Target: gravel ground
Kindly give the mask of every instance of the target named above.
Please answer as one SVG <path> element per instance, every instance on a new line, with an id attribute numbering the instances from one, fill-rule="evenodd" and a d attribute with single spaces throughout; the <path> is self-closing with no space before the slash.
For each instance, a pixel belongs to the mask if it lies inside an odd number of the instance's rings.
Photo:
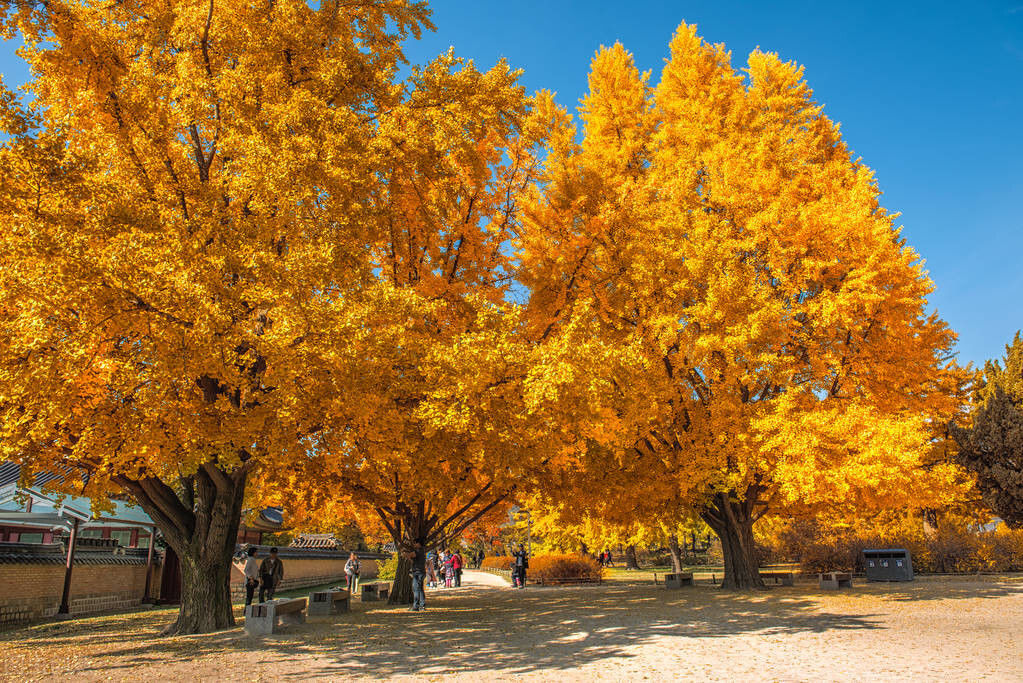
<path id="1" fill-rule="evenodd" d="M 330 623 L 307 623 L 263 639 L 250 638 L 240 629 L 202 636 L 160 638 L 155 634 L 173 615 L 168 609 L 38 625 L 0 634 L 0 680 L 129 680 L 270 680 L 286 678 L 433 680 L 442 678 L 466 681 L 521 679 L 570 681 L 644 679 L 795 681 L 890 679 L 1023 681 L 1023 576 L 922 578 L 910 584 L 857 584 L 851 591 L 823 592 L 809 582 L 755 593 L 725 593 L 706 584 L 670 592 L 648 584 L 512 589 L 495 577 L 470 573 L 464 588 L 429 592 L 427 612 L 418 614 L 376 603 L 354 603 L 353 612 Z"/>

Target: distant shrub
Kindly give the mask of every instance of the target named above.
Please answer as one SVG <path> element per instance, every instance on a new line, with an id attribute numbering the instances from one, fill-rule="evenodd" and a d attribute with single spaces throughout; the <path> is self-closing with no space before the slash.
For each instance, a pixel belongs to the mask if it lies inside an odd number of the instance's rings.
<path id="1" fill-rule="evenodd" d="M 528 573 L 529 579 L 598 579 L 602 577 L 603 569 L 595 559 L 586 556 L 566 554 L 562 555 L 542 555 L 530 559 Z"/>
<path id="2" fill-rule="evenodd" d="M 967 573 L 983 571 L 1000 572 L 1023 571 L 1023 530 L 1012 530 L 1002 526 L 992 532 L 977 532 L 968 520 L 950 517 L 941 520 L 936 530 L 926 535 L 918 519 L 879 520 L 877 524 L 865 528 L 829 527 L 812 520 L 795 520 L 783 528 L 773 529 L 758 539 L 758 544 L 766 547 L 773 561 L 798 562 L 804 572 L 845 571 L 863 571 L 862 550 L 876 548 L 904 548 L 910 551 L 914 570 L 920 573 Z"/>
<path id="3" fill-rule="evenodd" d="M 980 568 L 984 571 L 1007 572 L 1018 572 L 1023 571 L 1023 529 L 1011 530 L 1001 525 L 996 531 L 980 534 L 980 547 L 977 553 Z"/>
<path id="4" fill-rule="evenodd" d="M 510 570 L 513 562 L 514 558 L 510 556 L 489 556 L 484 558 L 481 565 L 481 569 L 500 570 Z"/>
<path id="5" fill-rule="evenodd" d="M 378 572 L 377 579 L 381 580 L 392 581 L 397 573 L 398 559 L 398 554 L 394 554 L 389 558 L 378 565 Z"/>

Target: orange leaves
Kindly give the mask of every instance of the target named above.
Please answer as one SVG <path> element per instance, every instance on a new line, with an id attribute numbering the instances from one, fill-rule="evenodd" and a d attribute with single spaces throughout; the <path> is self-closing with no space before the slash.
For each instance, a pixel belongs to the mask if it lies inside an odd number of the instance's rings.
<path id="1" fill-rule="evenodd" d="M 931 287 L 914 252 L 899 239 L 893 216 L 879 206 L 877 184 L 870 169 L 851 159 L 835 125 L 815 100 L 799 66 L 758 50 L 750 55 L 744 75 L 734 70 L 724 46 L 704 44 L 691 26 L 682 25 L 671 43 L 671 56 L 656 87 L 650 88 L 621 46 L 601 50 L 593 60 L 589 94 L 582 100 L 583 142 L 547 157 L 545 193 L 531 193 L 522 250 L 523 276 L 535 289 L 530 312 L 552 335 L 585 328 L 625 353 L 551 374 L 550 393 L 564 392 L 585 370 L 615 378 L 579 412 L 585 415 L 596 404 L 614 415 L 589 446 L 587 487 L 595 478 L 697 505 L 708 491 L 726 491 L 776 506 L 855 498 L 872 505 L 896 490 L 920 500 L 931 497 L 933 481 L 919 473 L 932 436 L 930 425 L 944 422 L 955 408 L 960 376 L 945 360 L 955 335 L 925 308 Z M 616 462 L 598 455 L 602 448 L 621 455 Z"/>
<path id="2" fill-rule="evenodd" d="M 5 128 L 13 135 L 0 152 L 11 169 L 23 169 L 1 193 L 0 269 L 0 404 L 5 436 L 1 454 L 41 468 L 64 462 L 94 469 L 93 483 L 122 472 L 163 477 L 172 483 L 211 460 L 229 468 L 245 456 L 269 467 L 308 457 L 306 437 L 337 411 L 338 396 L 353 404 L 368 388 L 355 367 L 374 316 L 362 293 L 373 271 L 371 244 L 382 237 L 374 203 L 384 189 L 380 174 L 394 154 L 394 140 L 383 139 L 369 122 L 402 101 L 392 75 L 400 58 L 400 38 L 427 23 L 422 4 L 362 3 L 358 7 L 285 1 L 257 7 L 243 3 L 174 3 L 141 11 L 135 4 L 97 10 L 75 2 L 53 3 L 35 13 L 4 14 L 5 30 L 25 30 L 39 108 L 26 113 L 8 96 L 0 101 Z M 26 115 L 38 117 L 39 134 L 23 124 Z M 32 20 L 38 21 L 49 40 L 40 44 Z"/>

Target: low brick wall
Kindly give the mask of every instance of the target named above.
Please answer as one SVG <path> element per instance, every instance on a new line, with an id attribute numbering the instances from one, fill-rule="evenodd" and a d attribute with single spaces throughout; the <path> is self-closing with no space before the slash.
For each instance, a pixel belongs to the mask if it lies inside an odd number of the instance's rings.
<path id="1" fill-rule="evenodd" d="M 279 554 L 284 570 L 284 578 L 277 590 L 282 591 L 345 581 L 344 567 L 348 557 L 347 553 L 299 549 L 281 548 Z M 245 596 L 244 561 L 243 557 L 236 557 L 231 576 L 232 597 L 236 600 L 243 600 Z M 360 556 L 360 576 L 362 580 L 375 578 L 378 573 L 378 563 L 374 556 Z M 257 558 L 260 561 L 268 555 L 268 549 L 262 547 Z"/>
<path id="2" fill-rule="evenodd" d="M 57 552 L 23 553 L 7 553 L 0 546 L 0 626 L 53 617 L 59 609 L 64 584 L 65 568 L 63 557 Z M 82 615 L 137 606 L 141 604 L 145 588 L 146 564 L 138 558 L 112 554 L 100 556 L 83 553 L 83 558 L 77 558 L 73 568 L 69 606 L 71 615 Z M 158 593 L 160 582 L 160 567 L 155 565 L 151 591 L 154 595 Z"/>
<path id="3" fill-rule="evenodd" d="M 65 550 L 58 544 L 25 544 L 0 542 L 0 627 L 22 622 L 48 618 L 57 614 L 62 596 L 65 571 Z M 146 560 L 144 551 L 79 546 L 73 570 L 69 605 L 71 614 L 76 616 L 140 606 L 145 590 Z M 282 548 L 280 554 L 284 567 L 284 580 L 279 589 L 283 591 L 345 581 L 344 568 L 348 553 L 303 549 Z M 245 593 L 241 558 L 237 558 L 232 570 L 231 581 L 232 595 L 235 600 L 243 601 Z M 360 553 L 361 579 L 371 579 L 377 577 L 379 554 Z M 153 571 L 150 594 L 157 599 L 162 579 L 158 556 Z M 260 548 L 260 558 L 268 555 L 268 547 Z"/>

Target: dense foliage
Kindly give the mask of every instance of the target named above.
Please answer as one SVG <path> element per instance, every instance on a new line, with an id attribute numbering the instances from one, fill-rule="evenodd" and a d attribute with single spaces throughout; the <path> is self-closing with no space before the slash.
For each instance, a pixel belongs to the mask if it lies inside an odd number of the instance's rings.
<path id="1" fill-rule="evenodd" d="M 933 287 L 917 254 L 901 239 L 894 215 L 880 205 L 880 192 L 872 171 L 852 156 L 835 123 L 825 115 L 797 65 L 756 49 L 740 72 L 723 46 L 703 42 L 692 26 L 680 26 L 660 79 L 653 87 L 621 44 L 597 52 L 581 109 L 581 143 L 567 115 L 557 122 L 544 168 L 546 183 L 532 194 L 522 241 L 522 277 L 532 294 L 537 329 L 544 332 L 572 323 L 590 328 L 614 354 L 588 357 L 574 372 L 587 378 L 605 415 L 574 475 L 541 495 L 541 504 L 576 517 L 627 523 L 686 506 L 697 513 L 724 543 L 725 586 L 759 586 L 751 529 L 767 513 L 803 514 L 834 505 L 927 505 L 963 484 L 956 467 L 930 458 L 939 427 L 955 413 L 966 376 L 950 359 L 955 335 L 926 303 Z"/>
<path id="2" fill-rule="evenodd" d="M 527 575 L 530 580 L 551 579 L 590 579 L 595 580 L 601 578 L 603 574 L 603 568 L 592 557 L 575 554 L 542 554 L 530 558 Z M 511 569 L 515 558 L 511 556 L 489 556 L 483 559 L 482 569 L 506 571 Z"/>
<path id="3" fill-rule="evenodd" d="M 1011 527 L 1023 529 L 1023 337 L 1017 332 L 1002 361 L 992 360 L 985 365 L 983 381 L 979 388 L 969 427 L 960 427 L 953 423 L 949 429 L 958 445 L 958 461 L 977 476 L 977 485 L 983 496 L 985 503 Z"/>
<path id="4" fill-rule="evenodd" d="M 977 520 L 952 516 L 944 516 L 936 529 L 925 530 L 920 518 L 899 513 L 889 513 L 879 517 L 852 524 L 837 524 L 815 519 L 803 519 L 767 527 L 758 536 L 759 552 L 764 563 L 797 562 L 803 571 L 812 572 L 842 570 L 863 571 L 863 549 L 902 548 L 910 551 L 915 572 L 1010 572 L 1023 571 L 1023 530 L 1013 530 L 1002 525 L 992 531 L 980 531 Z"/>
<path id="5" fill-rule="evenodd" d="M 509 555 L 503 555 L 501 556 L 488 556 L 484 558 L 480 569 L 505 571 L 511 569 L 514 558 Z"/>
<path id="6" fill-rule="evenodd" d="M 586 556 L 567 554 L 557 554 L 555 555 L 540 555 L 530 559 L 528 574 L 529 580 L 563 580 L 576 579 L 597 580 L 603 576 L 603 569 L 594 558 Z"/>

